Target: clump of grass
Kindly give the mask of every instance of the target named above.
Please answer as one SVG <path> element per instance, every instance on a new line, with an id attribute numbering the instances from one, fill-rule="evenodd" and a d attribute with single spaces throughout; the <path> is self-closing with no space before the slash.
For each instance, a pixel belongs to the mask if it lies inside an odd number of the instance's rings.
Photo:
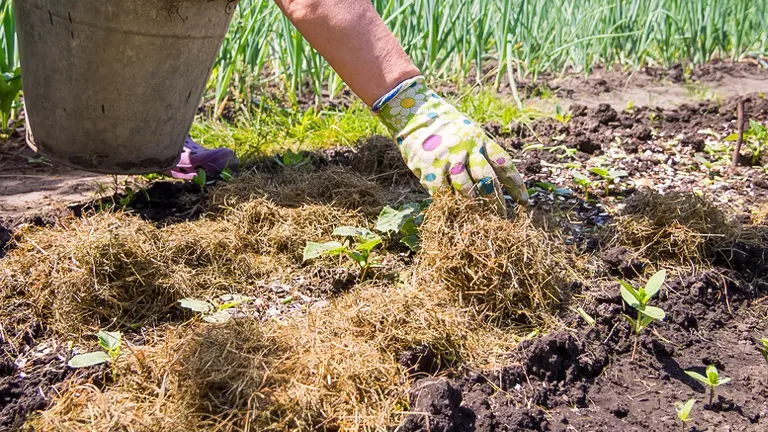
<path id="1" fill-rule="evenodd" d="M 652 261 L 670 262 L 684 265 L 692 263 L 701 263 L 711 258 L 716 251 L 730 248 L 737 241 L 755 242 L 760 241 L 759 234 L 746 232 L 740 225 L 730 222 L 722 211 L 704 197 L 689 193 L 675 192 L 663 194 L 643 189 L 628 199 L 624 208 L 610 227 L 604 234 L 604 241 L 610 244 L 628 247 Z"/>
<path id="2" fill-rule="evenodd" d="M 91 431 L 139 424 L 155 431 L 188 430 L 312 430 L 322 427 L 337 430 L 385 429 L 399 424 L 410 385 L 405 368 L 398 364 L 398 355 L 410 347 L 428 345 L 441 363 L 487 362 L 500 352 L 506 352 L 516 338 L 511 333 L 491 328 L 478 321 L 459 303 L 454 295 L 438 287 L 423 289 L 401 284 L 368 283 L 349 292 L 324 307 L 262 323 L 255 320 L 235 319 L 221 325 L 188 324 L 179 329 L 170 328 L 150 346 L 134 347 L 117 362 L 119 380 L 102 392 L 90 386 L 73 387 L 59 398 L 54 406 L 33 423 L 36 430 L 61 430 L 69 425 L 86 425 Z"/>
<path id="3" fill-rule="evenodd" d="M 65 220 L 50 229 L 31 228 L 21 233 L 14 249 L 4 260 L 0 280 L 3 321 L 13 323 L 9 337 L 16 341 L 40 323 L 59 335 L 78 339 L 116 322 L 119 327 L 129 327 L 166 319 L 173 304 L 185 297 L 207 298 L 241 286 L 254 291 L 253 281 L 266 278 L 276 280 L 304 275 L 309 280 L 313 278 L 311 268 L 299 268 L 302 262 L 301 251 L 307 239 L 328 237 L 336 225 L 363 225 L 362 217 L 356 212 L 319 204 L 284 207 L 262 198 L 237 203 L 237 199 L 228 199 L 224 192 L 214 191 L 221 203 L 233 201 L 233 206 L 211 206 L 216 213 L 195 221 L 160 227 L 125 214 L 102 213 L 82 219 Z M 277 200 L 293 202 L 295 195 L 282 195 L 283 189 L 275 189 L 270 195 Z M 254 179 L 246 179 L 245 187 L 258 188 Z M 248 295 L 265 295 L 264 292 L 241 292 Z M 236 185 L 237 180 L 224 187 Z"/>
<path id="4" fill-rule="evenodd" d="M 418 258 L 416 284 L 423 287 L 439 286 L 453 293 L 465 304 L 472 307 L 483 320 L 512 323 L 542 323 L 565 296 L 569 282 L 578 280 L 578 269 L 581 265 L 580 260 L 565 249 L 562 242 L 533 224 L 530 216 L 522 212 L 510 220 L 491 214 L 482 203 L 449 196 L 436 198 L 427 212 L 422 229 L 422 250 Z"/>

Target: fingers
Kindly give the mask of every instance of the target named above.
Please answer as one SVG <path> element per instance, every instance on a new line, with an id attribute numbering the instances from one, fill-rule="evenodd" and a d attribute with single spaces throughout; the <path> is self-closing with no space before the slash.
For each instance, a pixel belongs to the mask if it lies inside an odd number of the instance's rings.
<path id="1" fill-rule="evenodd" d="M 475 189 L 478 195 L 488 198 L 492 203 L 499 215 L 506 216 L 506 207 L 502 187 L 493 168 L 482 152 L 478 151 L 470 156 L 469 164 L 471 176 L 475 179 Z"/>
<path id="2" fill-rule="evenodd" d="M 528 195 L 526 186 L 522 178 L 513 163 L 510 155 L 500 146 L 492 140 L 487 139 L 485 144 L 486 156 L 496 175 L 508 193 L 520 204 L 525 205 L 528 201 Z"/>

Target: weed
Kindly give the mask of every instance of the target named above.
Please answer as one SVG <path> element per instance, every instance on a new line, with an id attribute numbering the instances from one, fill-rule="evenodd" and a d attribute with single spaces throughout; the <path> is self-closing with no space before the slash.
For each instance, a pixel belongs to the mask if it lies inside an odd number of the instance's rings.
<path id="1" fill-rule="evenodd" d="M 633 347 L 632 360 L 634 360 L 638 341 L 640 333 L 649 325 L 655 321 L 665 319 L 665 312 L 660 308 L 647 305 L 653 296 L 657 294 L 664 282 L 666 275 L 666 270 L 661 270 L 649 278 L 645 286 L 637 290 L 632 285 L 625 281 L 619 279 L 621 297 L 628 305 L 637 311 L 637 318 L 633 319 L 627 315 L 624 315 L 632 327 L 635 332 L 635 339 Z"/>
<path id="2" fill-rule="evenodd" d="M 7 72 L 3 72 L 0 81 L 0 113 L 2 120 L 2 132 L 7 134 L 9 131 L 9 125 L 13 112 L 13 104 L 18 98 L 22 88 L 21 69 L 17 67 L 15 70 Z"/>
<path id="3" fill-rule="evenodd" d="M 564 112 L 560 104 L 556 105 L 555 119 L 559 122 L 564 125 L 568 124 L 572 118 L 572 114 L 569 112 Z"/>
<path id="4" fill-rule="evenodd" d="M 596 320 L 590 315 L 581 307 L 577 307 L 579 308 L 572 308 L 573 311 L 579 314 L 590 327 L 595 327 L 596 323 Z"/>
<path id="5" fill-rule="evenodd" d="M 78 354 L 68 361 L 68 365 L 73 368 L 83 368 L 102 364 L 108 362 L 112 362 L 119 356 L 122 343 L 122 334 L 119 332 L 110 332 L 101 330 L 97 335 L 101 351 L 96 351 L 83 354 Z"/>
<path id="6" fill-rule="evenodd" d="M 711 406 L 713 402 L 716 387 L 727 383 L 732 379 L 728 378 L 720 378 L 720 375 L 717 369 L 714 365 L 709 365 L 706 369 L 706 377 L 694 371 L 685 371 L 686 374 L 697 381 L 701 383 L 710 389 L 709 404 Z"/>
<path id="7" fill-rule="evenodd" d="M 682 430 L 685 431 L 686 424 L 690 419 L 690 414 L 693 407 L 696 402 L 696 399 L 690 399 L 684 403 L 680 402 L 676 402 L 676 410 L 678 419 L 681 421 L 682 426 Z"/>
<path id="8" fill-rule="evenodd" d="M 179 300 L 180 306 L 202 315 L 204 321 L 210 323 L 224 323 L 230 320 L 232 316 L 231 309 L 250 301 L 255 300 L 255 298 L 236 294 L 228 294 L 219 297 L 220 303 L 217 305 L 206 301 L 193 298 L 187 298 Z"/>
<path id="9" fill-rule="evenodd" d="M 234 179 L 234 175 L 231 170 L 230 168 L 224 168 L 219 174 L 219 176 L 223 181 L 228 182 L 232 181 Z"/>

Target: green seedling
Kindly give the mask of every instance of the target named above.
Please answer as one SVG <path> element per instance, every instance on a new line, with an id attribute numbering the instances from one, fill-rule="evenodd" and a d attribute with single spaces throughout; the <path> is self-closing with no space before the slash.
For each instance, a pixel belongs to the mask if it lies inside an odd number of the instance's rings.
<path id="1" fill-rule="evenodd" d="M 573 179 L 574 183 L 582 187 L 583 187 L 585 195 L 585 201 L 589 201 L 589 189 L 594 183 L 590 178 L 579 173 L 573 173 Z"/>
<path id="2" fill-rule="evenodd" d="M 766 362 L 767 365 L 768 363 L 768 338 L 761 338 L 757 341 L 758 343 L 757 348 L 764 358 Z"/>
<path id="3" fill-rule="evenodd" d="M 696 401 L 695 399 L 690 399 L 684 403 L 680 402 L 676 402 L 676 410 L 678 419 L 681 421 L 682 426 L 682 430 L 685 431 L 686 425 L 688 421 L 692 418 L 690 417 L 691 411 Z"/>
<path id="4" fill-rule="evenodd" d="M 232 169 L 226 168 L 224 168 L 219 174 L 220 177 L 223 181 L 228 182 L 232 181 L 234 179 L 234 175 L 231 170 Z"/>
<path id="5" fill-rule="evenodd" d="M 556 105 L 555 119 L 559 122 L 565 125 L 565 124 L 569 123 L 572 118 L 572 114 L 569 112 L 565 112 L 559 104 Z"/>
<path id="6" fill-rule="evenodd" d="M 305 152 L 296 153 L 289 149 L 289 150 L 280 157 L 276 155 L 274 159 L 277 164 L 284 168 L 293 168 L 305 165 L 311 161 Z"/>
<path id="7" fill-rule="evenodd" d="M 183 308 L 188 309 L 201 315 L 204 322 L 212 323 L 224 323 L 229 321 L 232 317 L 231 310 L 244 303 L 254 300 L 256 298 L 235 294 L 227 294 L 219 297 L 219 303 L 215 304 L 210 302 L 193 298 L 187 298 L 179 300 L 179 305 Z"/>
<path id="8" fill-rule="evenodd" d="M 608 196 L 610 191 L 610 185 L 620 178 L 629 176 L 628 172 L 621 170 L 614 170 L 616 169 L 607 170 L 603 168 L 594 167 L 589 170 L 592 173 L 597 175 L 601 178 L 604 183 L 605 187 L 605 195 Z"/>
<path id="9" fill-rule="evenodd" d="M 635 338 L 632 355 L 632 360 L 635 359 L 636 350 L 640 333 L 654 321 L 665 319 L 665 313 L 663 309 L 648 305 L 649 301 L 657 294 L 664 283 L 666 275 L 666 270 L 661 270 L 649 278 L 644 287 L 637 289 L 627 282 L 622 280 L 617 280 L 620 284 L 620 293 L 623 300 L 631 307 L 637 311 L 637 315 L 636 320 L 624 314 L 635 333 Z"/>
<path id="10" fill-rule="evenodd" d="M 410 203 L 402 206 L 397 209 L 386 206 L 381 212 L 376 223 L 375 230 L 382 233 L 391 235 L 398 234 L 401 236 L 400 242 L 407 246 L 412 251 L 417 251 L 420 243 L 420 236 L 418 230 L 422 223 L 424 218 L 424 212 L 431 202 L 431 200 L 426 200 L 421 203 Z"/>
<path id="11" fill-rule="evenodd" d="M 756 165 L 759 161 L 764 152 L 768 149 L 768 128 L 759 122 L 754 120 L 750 120 L 750 128 L 744 132 L 744 138 L 752 152 L 751 159 L 752 165 Z M 739 135 L 735 133 L 726 137 L 723 141 L 737 141 Z"/>
<path id="12" fill-rule="evenodd" d="M 710 389 L 709 400 L 709 404 L 712 405 L 714 399 L 716 387 L 730 382 L 731 378 L 720 378 L 720 375 L 717 369 L 714 365 L 709 365 L 706 369 L 706 377 L 694 371 L 685 371 L 686 374 Z"/>
<path id="13" fill-rule="evenodd" d="M 74 368 L 84 368 L 114 361 L 119 356 L 122 343 L 122 336 L 120 332 L 116 332 L 100 331 L 97 335 L 101 351 L 96 351 L 84 354 L 78 354 L 68 361 L 68 366 Z"/>
<path id="14" fill-rule="evenodd" d="M 207 174 L 202 168 L 197 171 L 197 173 L 193 178 L 193 182 L 198 185 L 201 191 L 203 191 L 207 182 Z"/>
<path id="15" fill-rule="evenodd" d="M 335 229 L 332 235 L 346 238 L 344 243 L 336 241 L 322 243 L 308 242 L 304 249 L 303 256 L 304 261 L 315 259 L 322 256 L 334 256 L 345 255 L 352 259 L 361 269 L 361 281 L 365 279 L 369 269 L 380 266 L 379 259 L 372 255 L 372 250 L 382 243 L 382 237 L 365 228 L 343 226 Z"/>

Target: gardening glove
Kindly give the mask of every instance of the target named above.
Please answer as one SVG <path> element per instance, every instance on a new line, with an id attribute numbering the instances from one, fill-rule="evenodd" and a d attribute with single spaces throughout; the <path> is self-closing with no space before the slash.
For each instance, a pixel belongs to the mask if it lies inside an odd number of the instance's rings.
<path id="1" fill-rule="evenodd" d="M 510 156 L 496 143 L 487 136 L 483 129 L 469 119 L 425 85 L 423 77 L 416 77 L 405 81 L 375 103 L 372 109 L 395 136 L 398 147 L 407 165 L 431 194 L 442 188 L 449 187 L 467 196 L 482 196 L 494 198 L 503 209 L 504 205 L 502 186 L 520 205 L 528 202 L 527 189 Z"/>

